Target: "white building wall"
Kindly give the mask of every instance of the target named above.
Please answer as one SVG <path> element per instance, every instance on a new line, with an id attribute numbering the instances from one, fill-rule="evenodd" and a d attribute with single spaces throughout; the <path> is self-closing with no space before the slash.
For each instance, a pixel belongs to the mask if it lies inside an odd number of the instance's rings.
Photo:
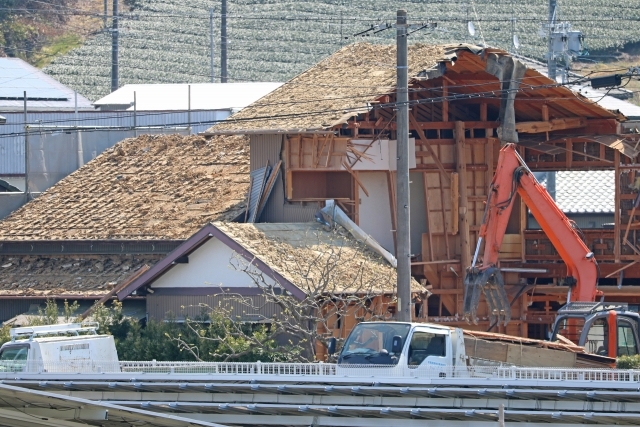
<path id="1" fill-rule="evenodd" d="M 359 207 L 359 226 L 370 235 L 382 246 L 391 253 L 395 253 L 392 230 L 392 224 L 387 177 L 385 172 L 359 172 L 358 177 L 370 195 L 368 197 L 359 186 L 359 195 L 361 203 Z"/>
<path id="2" fill-rule="evenodd" d="M 210 287 L 214 288 L 223 287 L 254 287 L 255 285 L 247 273 L 241 271 L 248 262 L 219 240 L 212 238 L 189 255 L 189 262 L 185 264 L 176 264 L 152 284 L 152 288 L 181 288 Z M 274 284 L 274 280 L 269 280 L 269 284 Z M 237 271 L 232 264 L 238 267 Z"/>

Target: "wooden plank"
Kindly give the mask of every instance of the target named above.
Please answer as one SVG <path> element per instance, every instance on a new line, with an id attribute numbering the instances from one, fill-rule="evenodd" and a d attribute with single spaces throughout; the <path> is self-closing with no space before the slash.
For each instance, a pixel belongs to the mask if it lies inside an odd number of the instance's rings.
<path id="1" fill-rule="evenodd" d="M 465 138 L 465 131 L 464 122 L 456 121 L 454 134 L 457 144 L 457 171 L 459 175 L 459 225 L 461 260 L 463 268 L 469 267 L 471 262 L 470 232 L 469 228 L 468 209 L 468 200 L 467 195 L 468 191 L 467 178 Z"/>
<path id="2" fill-rule="evenodd" d="M 360 197 L 358 189 L 358 183 L 360 183 L 359 177 L 358 175 L 358 171 L 355 171 L 353 175 L 354 179 L 352 193 L 354 198 L 353 213 L 354 216 L 353 221 L 359 226 L 359 213 Z"/>
<path id="3" fill-rule="evenodd" d="M 521 345 L 509 344 L 508 346 L 506 362 L 521 366 L 550 367 L 574 367 L 576 362 L 576 353 L 572 352 L 549 349 L 525 346 Z"/>
<path id="4" fill-rule="evenodd" d="M 581 128 L 587 126 L 588 120 L 584 117 L 571 117 L 567 118 L 555 119 L 547 121 L 540 121 L 522 122 L 516 123 L 516 131 L 520 133 L 537 133 L 546 132 L 569 129 Z"/>
<path id="5" fill-rule="evenodd" d="M 292 172 L 291 170 L 287 170 L 286 175 L 286 196 L 289 200 L 293 199 L 293 187 Z"/>
<path id="6" fill-rule="evenodd" d="M 426 176 L 426 172 L 422 173 L 425 202 L 425 209 L 427 228 L 428 239 L 430 260 L 432 261 L 434 260 L 433 251 L 433 225 L 431 219 L 431 213 L 429 200 L 428 187 L 428 181 Z"/>
<path id="7" fill-rule="evenodd" d="M 318 147 L 318 134 L 314 134 L 313 137 L 312 156 L 312 161 L 311 163 L 315 168 L 317 155 Z"/>
<path id="8" fill-rule="evenodd" d="M 456 264 L 460 262 L 459 260 L 438 260 L 436 261 L 424 261 L 412 262 L 411 265 L 424 265 L 443 264 Z"/>
<path id="9" fill-rule="evenodd" d="M 451 174 L 451 206 L 451 228 L 450 232 L 454 235 L 458 234 L 459 229 L 459 225 L 458 221 L 459 217 L 459 175 L 456 171 Z"/>
<path id="10" fill-rule="evenodd" d="M 444 177 L 448 180 L 449 178 L 448 174 L 445 169 L 442 163 L 436 154 L 422 130 L 418 130 L 417 132 L 419 139 L 424 145 L 439 169 Z M 415 125 L 417 122 L 415 118 L 413 112 L 409 116 L 411 122 Z"/>
<path id="11" fill-rule="evenodd" d="M 446 255 L 447 259 L 451 259 L 451 253 L 449 241 L 449 233 L 447 225 L 446 215 L 445 202 L 445 194 L 444 187 L 440 181 L 439 190 L 440 188 L 440 193 L 442 220 L 443 232 L 445 243 Z"/>
<path id="12" fill-rule="evenodd" d="M 327 159 L 325 165 L 325 167 L 329 167 L 329 165 L 332 155 L 333 152 L 334 136 L 332 133 L 331 136 L 329 143 L 329 147 L 327 153 Z"/>
<path id="13" fill-rule="evenodd" d="M 494 342 L 466 336 L 464 337 L 466 356 L 475 358 L 484 359 L 503 362 L 507 362 L 508 352 L 508 343 Z"/>

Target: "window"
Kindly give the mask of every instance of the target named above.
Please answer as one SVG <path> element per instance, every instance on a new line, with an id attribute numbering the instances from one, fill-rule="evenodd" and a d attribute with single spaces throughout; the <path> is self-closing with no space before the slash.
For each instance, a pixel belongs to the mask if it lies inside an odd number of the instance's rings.
<path id="1" fill-rule="evenodd" d="M 588 353 L 591 353 L 606 356 L 608 353 L 608 325 L 605 319 L 596 319 L 589 330 L 585 347 Z"/>
<path id="2" fill-rule="evenodd" d="M 408 365 L 411 367 L 417 367 L 429 356 L 433 356 L 444 357 L 446 354 L 446 335 L 434 334 L 435 333 L 417 331 L 413 334 L 409 349 L 409 356 Z"/>
<path id="3" fill-rule="evenodd" d="M 623 320 L 619 320 L 618 324 L 617 343 L 617 348 L 618 356 L 628 355 L 633 355 L 637 354 L 637 345 L 636 340 L 635 331 L 632 324 L 627 321 Z"/>

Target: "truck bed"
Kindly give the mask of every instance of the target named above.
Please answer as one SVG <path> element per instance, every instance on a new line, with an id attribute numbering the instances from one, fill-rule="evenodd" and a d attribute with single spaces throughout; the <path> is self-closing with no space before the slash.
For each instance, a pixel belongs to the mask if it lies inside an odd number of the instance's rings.
<path id="1" fill-rule="evenodd" d="M 615 367 L 616 360 L 612 358 L 586 353 L 584 347 L 570 344 L 525 338 L 501 334 L 477 331 L 464 330 L 465 350 L 468 357 L 472 359 L 482 359 L 512 365 L 530 367 L 600 368 L 608 368 Z"/>

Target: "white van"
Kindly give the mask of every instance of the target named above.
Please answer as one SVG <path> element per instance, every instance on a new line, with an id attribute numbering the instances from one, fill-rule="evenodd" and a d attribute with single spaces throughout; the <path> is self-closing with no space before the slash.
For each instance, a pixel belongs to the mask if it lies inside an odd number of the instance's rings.
<path id="1" fill-rule="evenodd" d="M 16 328 L 10 330 L 11 341 L 4 344 L 0 349 L 0 372 L 88 372 L 119 371 L 119 362 L 113 337 L 108 335 L 97 335 L 98 324 L 94 322 L 85 324 L 74 323 Z"/>

